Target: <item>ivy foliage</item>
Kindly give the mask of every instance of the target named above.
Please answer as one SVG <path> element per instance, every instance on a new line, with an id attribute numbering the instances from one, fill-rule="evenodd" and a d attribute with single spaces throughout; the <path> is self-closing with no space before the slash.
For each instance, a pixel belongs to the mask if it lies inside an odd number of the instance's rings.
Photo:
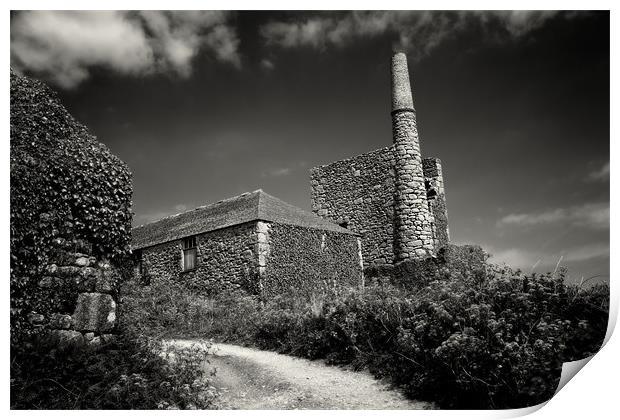
<path id="1" fill-rule="evenodd" d="M 61 103 L 56 93 L 42 83 L 10 71 L 10 156 L 11 292 L 12 334 L 27 328 L 25 317 L 31 311 L 45 312 L 53 302 L 45 302 L 38 284 L 47 265 L 53 261 L 54 254 L 61 248 L 76 251 L 79 243 L 90 242 L 94 256 L 111 259 L 119 258 L 129 253 L 131 222 L 131 174 L 126 164 L 115 156 L 68 113 Z"/>
<path id="2" fill-rule="evenodd" d="M 269 263 L 267 267 L 267 277 L 263 285 L 263 296 L 269 298 L 282 293 L 292 292 L 307 298 L 316 293 L 324 293 L 344 287 L 356 287 L 361 284 L 362 276 L 362 270 L 359 262 L 357 237 L 349 234 L 276 223 L 272 223 L 269 232 L 270 246 Z"/>

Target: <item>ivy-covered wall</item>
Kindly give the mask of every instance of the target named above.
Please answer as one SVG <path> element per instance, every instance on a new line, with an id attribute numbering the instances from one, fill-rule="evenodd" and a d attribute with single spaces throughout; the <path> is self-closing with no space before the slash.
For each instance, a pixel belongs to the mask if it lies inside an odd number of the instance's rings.
<path id="1" fill-rule="evenodd" d="M 267 298 L 283 292 L 293 291 L 297 296 L 309 296 L 313 293 L 327 291 L 343 286 L 351 286 L 356 287 L 362 284 L 362 272 L 361 253 L 357 236 L 343 233 L 275 223 L 270 223 L 267 234 L 269 247 L 265 273 L 262 283 L 262 294 Z"/>
<path id="2" fill-rule="evenodd" d="M 42 83 L 10 72 L 10 169 L 11 329 L 12 336 L 30 332 L 32 325 L 28 320 L 28 314 L 47 316 L 69 305 L 61 296 L 69 299 L 68 295 L 57 288 L 40 287 L 40 283 L 47 274 L 48 266 L 68 252 L 88 254 L 98 260 L 120 260 L 128 254 L 131 225 L 131 197 L 132 193 L 131 174 L 126 164 L 113 154 L 68 113 L 52 90 Z"/>
<path id="3" fill-rule="evenodd" d="M 193 289 L 206 293 L 214 293 L 222 290 L 243 287 L 251 291 L 255 291 L 257 286 L 257 269 L 258 265 L 257 248 L 257 222 L 251 222 L 201 234 L 196 236 L 197 254 L 196 268 L 188 271 L 183 271 L 182 259 L 183 251 L 183 240 L 178 240 L 142 249 L 142 263 L 144 272 L 150 277 L 151 281 L 175 279 Z"/>

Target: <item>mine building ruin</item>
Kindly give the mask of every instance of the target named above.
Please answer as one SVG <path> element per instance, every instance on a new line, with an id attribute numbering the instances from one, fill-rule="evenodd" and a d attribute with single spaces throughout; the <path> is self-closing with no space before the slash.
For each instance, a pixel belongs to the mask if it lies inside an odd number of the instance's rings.
<path id="1" fill-rule="evenodd" d="M 133 249 L 139 259 L 139 270 L 155 278 L 181 278 L 201 288 L 238 287 L 268 295 L 276 294 L 291 289 L 299 291 L 334 287 L 342 280 L 358 284 L 363 282 L 363 269 L 372 266 L 388 266 L 409 261 L 420 261 L 437 255 L 449 242 L 447 210 L 441 162 L 438 158 L 422 156 L 406 56 L 402 53 L 395 53 L 391 60 L 392 124 L 393 144 L 378 150 L 310 169 L 312 213 L 286 203 L 259 190 L 147 224 L 133 229 Z"/>

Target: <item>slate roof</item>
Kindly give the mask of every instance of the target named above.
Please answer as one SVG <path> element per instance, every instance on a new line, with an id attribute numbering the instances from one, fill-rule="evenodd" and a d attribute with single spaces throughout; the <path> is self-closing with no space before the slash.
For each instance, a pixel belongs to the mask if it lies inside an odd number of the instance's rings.
<path id="1" fill-rule="evenodd" d="M 287 203 L 260 190 L 237 196 L 175 215 L 166 217 L 158 221 L 139 226 L 132 229 L 132 249 L 140 249 L 190 236 L 254 221 L 265 221 L 356 235 L 355 233 L 312 213 Z"/>

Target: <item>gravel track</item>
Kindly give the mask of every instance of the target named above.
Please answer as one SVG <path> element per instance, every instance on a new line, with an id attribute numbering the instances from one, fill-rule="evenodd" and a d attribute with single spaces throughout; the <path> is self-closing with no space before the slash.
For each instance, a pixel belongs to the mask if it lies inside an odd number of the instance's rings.
<path id="1" fill-rule="evenodd" d="M 431 409 L 433 404 L 406 399 L 402 394 L 385 383 L 376 379 L 367 372 L 359 372 L 328 365 L 321 361 L 312 361 L 286 355 L 228 344 L 214 343 L 210 350 L 211 355 L 203 367 L 209 371 L 215 369 L 216 373 L 213 383 L 220 393 L 220 407 L 226 409 Z M 175 340 L 171 343 L 177 346 L 201 345 L 198 340 Z"/>

